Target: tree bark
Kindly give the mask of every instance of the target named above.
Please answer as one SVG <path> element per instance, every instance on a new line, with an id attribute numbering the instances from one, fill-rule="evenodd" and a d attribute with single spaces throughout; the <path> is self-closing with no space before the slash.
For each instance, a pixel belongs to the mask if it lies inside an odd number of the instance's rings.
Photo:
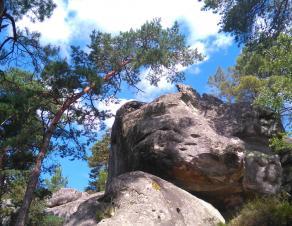
<path id="1" fill-rule="evenodd" d="M 70 105 L 76 102 L 80 97 L 89 92 L 92 88 L 92 86 L 88 86 L 81 92 L 67 99 L 60 108 L 51 122 L 44 136 L 42 145 L 39 153 L 36 160 L 36 163 L 29 177 L 28 185 L 27 186 L 22 205 L 19 210 L 17 216 L 15 223 L 15 226 L 24 226 L 27 220 L 27 217 L 31 203 L 33 199 L 35 189 L 36 189 L 41 171 L 42 162 L 46 155 L 51 138 L 64 112 L 69 109 Z M 107 81 L 113 77 L 118 71 L 111 71 L 104 76 L 103 81 Z M 132 60 L 128 60 L 120 63 L 120 68 L 121 68 L 128 64 Z"/>

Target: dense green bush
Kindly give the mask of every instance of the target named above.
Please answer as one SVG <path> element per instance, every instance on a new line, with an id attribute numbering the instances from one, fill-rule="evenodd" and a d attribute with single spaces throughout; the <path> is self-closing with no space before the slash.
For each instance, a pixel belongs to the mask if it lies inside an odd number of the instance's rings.
<path id="1" fill-rule="evenodd" d="M 263 198 L 257 198 L 245 204 L 237 216 L 226 224 L 229 226 L 287 226 L 292 225 L 292 204 L 284 198 L 274 197 L 267 197 Z"/>

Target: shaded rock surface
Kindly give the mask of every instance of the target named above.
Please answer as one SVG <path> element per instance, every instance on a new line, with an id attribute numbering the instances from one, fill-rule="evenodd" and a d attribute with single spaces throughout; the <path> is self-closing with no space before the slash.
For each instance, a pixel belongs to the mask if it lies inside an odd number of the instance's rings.
<path id="1" fill-rule="evenodd" d="M 184 189 L 202 197 L 217 206 L 221 205 L 226 208 L 240 204 L 247 194 L 274 194 L 280 189 L 282 169 L 278 156 L 272 154 L 268 144 L 268 139 L 279 132 L 283 131 L 283 127 L 276 117 L 271 112 L 253 108 L 247 103 L 227 104 L 214 97 L 206 94 L 201 96 L 194 90 L 187 86 L 179 85 L 179 92 L 162 96 L 148 104 L 135 101 L 129 102 L 124 105 L 118 110 L 112 130 L 111 147 L 109 166 L 109 178 L 108 183 L 110 184 L 114 177 L 126 172 L 138 170 L 148 172 L 174 183 Z"/>
<path id="2" fill-rule="evenodd" d="M 103 200 L 108 202 L 111 206 L 110 213 L 111 217 L 101 220 L 98 225 L 103 226 L 143 226 L 147 225 L 152 226 L 160 225 L 171 226 L 203 226 L 216 225 L 220 222 L 224 222 L 224 219 L 218 211 L 210 204 L 196 197 L 168 182 L 155 176 L 139 171 L 123 174 L 116 178 L 114 178 L 107 188 L 106 194 Z"/>

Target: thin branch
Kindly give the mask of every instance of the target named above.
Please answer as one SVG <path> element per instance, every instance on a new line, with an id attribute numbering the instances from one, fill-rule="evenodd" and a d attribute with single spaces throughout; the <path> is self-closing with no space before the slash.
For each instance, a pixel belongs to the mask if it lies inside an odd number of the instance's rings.
<path id="1" fill-rule="evenodd" d="M 8 120 L 9 122 L 10 118 L 11 120 L 13 116 L 11 116 L 9 117 L 3 121 L 0 125 L 1 126 L 5 125 Z"/>
<path id="2" fill-rule="evenodd" d="M 0 46 L 0 52 L 4 46 L 8 41 L 13 40 L 13 37 L 7 37 L 2 43 Z"/>

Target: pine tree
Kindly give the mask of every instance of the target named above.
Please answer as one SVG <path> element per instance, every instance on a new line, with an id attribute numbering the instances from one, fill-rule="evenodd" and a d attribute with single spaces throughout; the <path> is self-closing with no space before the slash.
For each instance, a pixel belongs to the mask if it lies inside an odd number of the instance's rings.
<path id="1" fill-rule="evenodd" d="M 86 190 L 91 191 L 103 191 L 105 188 L 106 181 L 107 177 L 107 173 L 109 156 L 110 146 L 110 134 L 108 131 L 101 139 L 101 140 L 96 142 L 91 149 L 92 154 L 91 156 L 87 158 L 89 167 L 91 168 L 89 185 Z"/>
<path id="2" fill-rule="evenodd" d="M 4 66 L 8 61 L 10 66 L 11 65 L 16 62 L 19 66 L 20 60 L 25 62 L 24 66 L 30 61 L 37 71 L 40 69 L 40 65 L 48 56 L 56 54 L 57 49 L 49 45 L 44 47 L 41 46 L 39 41 L 40 37 L 40 34 L 36 32 L 30 32 L 27 28 L 21 31 L 17 26 L 17 21 L 21 19 L 25 16 L 30 18 L 32 22 L 38 21 L 42 22 L 46 18 L 50 17 L 53 11 L 56 6 L 52 0 L 0 0 L 0 33 L 1 37 L 0 46 L 0 72 L 5 70 Z"/>
<path id="3" fill-rule="evenodd" d="M 250 1 L 244 0 L 237 1 L 229 0 L 199 0 L 204 2 L 203 10 L 211 10 L 216 13 L 218 13 L 222 16 L 220 21 L 221 31 L 230 33 L 234 36 L 236 41 L 240 43 L 251 44 L 258 44 L 264 41 L 269 41 L 269 39 L 275 39 L 282 33 L 291 34 L 292 18 L 292 11 L 291 9 L 292 5 L 290 0 L 275 0 L 271 1 L 261 0 L 254 0 Z"/>
<path id="4" fill-rule="evenodd" d="M 67 186 L 68 184 L 68 179 L 62 175 L 62 171 L 61 167 L 57 167 L 54 172 L 53 176 L 49 179 L 46 179 L 44 182 L 48 190 L 53 193 L 54 192 L 58 191 L 58 190 Z"/>
<path id="5" fill-rule="evenodd" d="M 288 121 L 291 121 L 292 115 L 292 110 L 291 106 L 292 100 L 292 38 L 287 35 L 281 34 L 277 39 L 273 41 L 273 45 L 267 48 L 263 46 L 259 45 L 257 50 L 251 52 L 249 48 L 244 48 L 237 60 L 236 65 L 230 69 L 230 73 L 223 76 L 217 73 L 209 78 L 209 84 L 215 86 L 223 96 L 229 96 L 238 102 L 248 102 L 271 110 L 280 116 L 288 117 Z"/>
<path id="6" fill-rule="evenodd" d="M 37 97 L 38 93 L 42 88 L 39 84 L 31 80 L 31 74 L 23 72 L 19 70 L 12 70 L 0 77 L 0 119 L 1 123 L 0 128 L 0 199 L 1 202 L 1 196 L 10 189 L 10 184 L 13 183 L 15 173 L 18 174 L 22 171 L 27 172 L 32 166 L 35 159 L 34 153 L 33 151 L 40 141 L 39 137 L 41 134 L 41 120 L 38 119 L 36 112 L 41 103 Z"/>

